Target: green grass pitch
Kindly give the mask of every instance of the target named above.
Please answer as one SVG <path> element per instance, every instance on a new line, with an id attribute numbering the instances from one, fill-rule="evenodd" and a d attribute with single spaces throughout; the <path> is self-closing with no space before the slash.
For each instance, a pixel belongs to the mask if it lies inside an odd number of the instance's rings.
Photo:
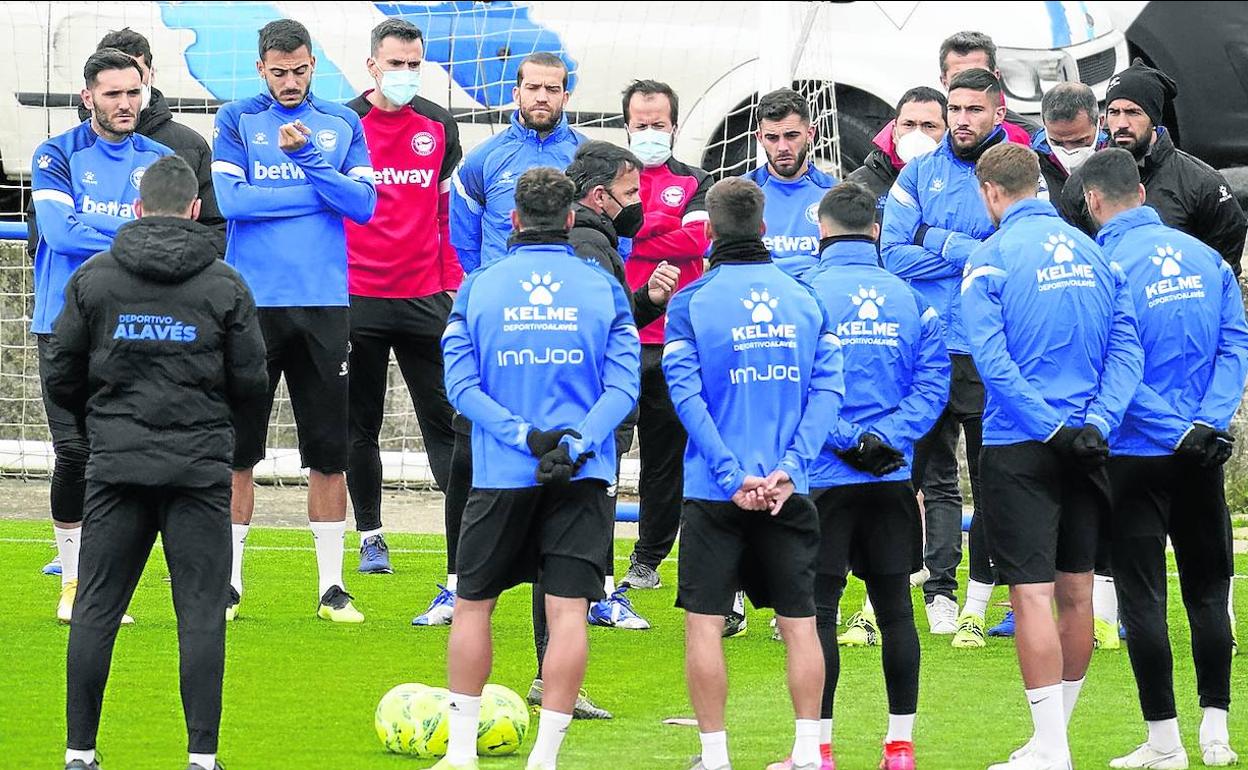
<path id="1" fill-rule="evenodd" d="M 335 626 L 315 619 L 315 567 L 309 534 L 302 530 L 256 529 L 250 535 L 246 568 L 247 591 L 240 619 L 229 628 L 220 759 L 229 770 L 298 768 L 421 769 L 433 762 L 385 753 L 373 730 L 373 710 L 380 696 L 395 683 L 411 681 L 445 685 L 446 628 L 416 629 L 408 625 L 444 574 L 440 536 L 389 535 L 396 575 L 366 577 L 348 571 L 349 588 L 369 620 L 359 627 Z M 587 688 L 596 701 L 616 713 L 613 722 L 576 722 L 565 741 L 560 768 L 685 769 L 699 746 L 694 728 L 662 725 L 663 718 L 692 716 L 683 680 L 682 616 L 673 606 L 676 565 L 663 565 L 664 589 L 635 594 L 635 605 L 655 626 L 648 633 L 593 629 Z M 53 554 L 47 522 L 0 521 L 0 568 L 6 587 L 0 632 L 0 769 L 60 768 L 64 742 L 64 658 L 67 630 L 53 619 L 59 582 L 38 570 Z M 946 638 L 929 636 L 918 593 L 914 595 L 923 648 L 922 679 L 916 734 L 917 761 L 923 770 L 981 768 L 1001 760 L 1031 734 L 1011 641 L 993 639 L 984 651 L 953 651 Z M 104 770 L 185 768 L 185 737 L 177 685 L 177 645 L 166 568 L 157 549 L 130 608 L 138 623 L 119 632 L 99 742 Z M 782 644 L 770 640 L 769 613 L 751 611 L 749 635 L 725 642 L 730 676 L 729 747 L 738 770 L 756 770 L 786 754 L 792 742 L 791 710 L 784 685 Z M 1071 741 L 1078 768 L 1102 767 L 1143 740 L 1144 732 L 1125 649 L 1096 653 L 1072 726 Z M 836 754 L 841 770 L 875 768 L 887 719 L 878 648 L 843 651 L 836 720 Z M 502 596 L 496 618 L 494 680 L 524 695 L 534 673 L 528 587 Z M 1201 766 L 1196 737 L 1199 715 L 1185 622 L 1172 579 L 1171 624 L 1182 735 L 1195 767 Z M 1248 754 L 1248 718 L 1241 706 L 1248 693 L 1248 656 L 1234 662 L 1232 692 L 1238 699 L 1230 724 L 1234 747 Z M 486 770 L 522 769 L 528 742 L 517 756 L 481 760 Z M 852 579 L 843 608 L 847 618 L 862 599 L 862 584 Z M 1248 619 L 1248 585 L 1238 580 L 1237 610 Z M 1005 611 L 994 604 L 987 619 L 994 624 Z M 1239 556 L 1236 571 L 1248 574 L 1248 559 Z M 631 543 L 619 542 L 616 554 L 627 555 Z"/>

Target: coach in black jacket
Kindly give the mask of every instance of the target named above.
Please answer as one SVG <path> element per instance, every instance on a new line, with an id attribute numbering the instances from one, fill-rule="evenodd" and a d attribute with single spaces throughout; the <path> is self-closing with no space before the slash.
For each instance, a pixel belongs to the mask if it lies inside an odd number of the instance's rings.
<path id="1" fill-rule="evenodd" d="M 1139 163 L 1141 181 L 1146 191 L 1146 204 L 1154 208 L 1166 225 L 1190 234 L 1220 253 L 1236 274 L 1240 273 L 1248 222 L 1224 177 L 1202 161 L 1176 148 L 1168 131 L 1160 124 L 1165 104 L 1177 94 L 1177 85 L 1164 73 L 1144 65 L 1137 59 L 1134 65 L 1112 77 L 1106 96 L 1106 126 L 1112 145 L 1131 151 Z M 1087 211 L 1081 172 L 1077 169 L 1066 182 L 1056 206 L 1063 218 L 1094 238 L 1097 228 Z"/>
<path id="2" fill-rule="evenodd" d="M 240 276 L 224 262 L 212 231 L 192 220 L 199 210 L 195 172 L 179 157 L 168 156 L 148 167 L 140 186 L 139 219 L 120 228 L 111 249 L 90 259 L 71 276 L 48 361 L 48 396 L 84 423 L 90 446 L 79 586 L 72 617 L 67 659 L 67 767 L 90 769 L 115 633 L 159 532 L 171 576 L 181 655 L 181 689 L 193 768 L 215 768 L 224 658 L 224 620 L 231 557 L 229 512 L 232 445 L 231 408 L 267 393 L 265 351 L 253 299 Z"/>

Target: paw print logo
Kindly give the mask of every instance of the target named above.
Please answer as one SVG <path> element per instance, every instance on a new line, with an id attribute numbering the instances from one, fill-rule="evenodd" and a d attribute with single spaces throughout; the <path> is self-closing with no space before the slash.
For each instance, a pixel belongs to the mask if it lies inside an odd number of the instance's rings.
<path id="1" fill-rule="evenodd" d="M 773 310 L 778 306 L 778 300 L 770 296 L 769 291 L 765 289 L 760 292 L 752 289 L 749 297 L 741 300 L 744 307 L 751 311 L 751 318 L 753 323 L 770 323 L 774 318 Z"/>
<path id="2" fill-rule="evenodd" d="M 553 304 L 554 294 L 560 290 L 562 282 L 554 282 L 550 273 L 543 275 L 533 273 L 529 280 L 524 280 L 520 282 L 523 290 L 529 293 L 528 301 L 532 305 L 544 305 L 548 306 Z"/>
<path id="3" fill-rule="evenodd" d="M 1161 267 L 1161 275 L 1166 278 L 1178 276 L 1182 273 L 1180 264 L 1183 258 L 1181 251 L 1175 251 L 1171 245 L 1164 246 L 1156 246 L 1156 255 L 1151 257 L 1152 264 Z"/>
<path id="4" fill-rule="evenodd" d="M 1055 263 L 1059 264 L 1074 261 L 1074 242 L 1064 233 L 1050 234 L 1043 244 L 1043 248 L 1048 252 L 1052 254 Z"/>
<path id="5" fill-rule="evenodd" d="M 880 314 L 879 307 L 885 303 L 885 296 L 877 292 L 875 286 L 868 289 L 860 286 L 858 292 L 850 295 L 852 303 L 858 308 L 858 318 L 862 320 L 877 320 Z"/>
<path id="6" fill-rule="evenodd" d="M 38 168 L 43 169 L 47 169 L 51 164 L 52 160 L 49 156 L 45 154 L 40 156 L 36 161 Z"/>

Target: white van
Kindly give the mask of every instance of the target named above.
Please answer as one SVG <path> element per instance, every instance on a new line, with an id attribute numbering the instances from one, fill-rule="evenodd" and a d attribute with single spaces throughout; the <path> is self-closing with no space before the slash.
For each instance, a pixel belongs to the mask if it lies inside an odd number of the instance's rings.
<path id="1" fill-rule="evenodd" d="M 314 90 L 322 97 L 345 100 L 372 85 L 365 69 L 371 27 L 389 16 L 403 16 L 423 28 L 427 40 L 422 94 L 449 107 L 461 122 L 466 150 L 497 129 L 510 113 L 511 90 L 519 60 L 536 49 L 559 53 L 574 71 L 570 119 L 593 135 L 620 140 L 620 91 L 635 77 L 668 81 L 681 97 L 676 156 L 722 174 L 744 170 L 753 160 L 750 106 L 757 93 L 791 81 L 812 97 L 825 141 L 839 133 L 841 172 L 856 166 L 870 149 L 869 140 L 891 115 L 893 104 L 906 89 L 918 85 L 938 86 L 938 46 L 946 36 L 960 30 L 976 29 L 994 38 L 1011 109 L 1036 115 L 1042 90 L 1062 79 L 1081 79 L 1102 98 L 1111 74 L 1128 64 L 1126 42 L 1098 2 L 961 3 L 957 2 L 630 2 L 497 2 L 420 3 L 32 2 L 0 4 L 0 22 L 9 51 L 0 71 L 0 170 L 8 181 L 28 178 L 32 152 L 40 141 L 75 124 L 83 63 L 105 32 L 129 26 L 149 37 L 157 80 L 178 119 L 209 135 L 213 112 L 223 102 L 254 94 L 262 85 L 254 69 L 257 30 L 267 21 L 288 15 L 309 27 L 318 61 Z M 7 201 L 0 203 L 0 214 L 17 214 Z"/>

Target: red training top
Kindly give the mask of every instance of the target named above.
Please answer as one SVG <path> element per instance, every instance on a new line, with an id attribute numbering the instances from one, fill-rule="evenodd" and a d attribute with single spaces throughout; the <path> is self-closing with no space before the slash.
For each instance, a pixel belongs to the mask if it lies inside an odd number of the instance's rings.
<path id="1" fill-rule="evenodd" d="M 417 298 L 459 289 L 464 274 L 449 239 L 449 200 L 450 178 L 462 155 L 457 126 L 449 111 L 419 96 L 405 108 L 391 113 L 374 107 L 367 99 L 371 89 L 347 104 L 361 117 L 370 155 L 377 192 L 377 204 L 373 217 L 365 226 L 346 220 L 349 294 L 381 298 Z"/>
<path id="2" fill-rule="evenodd" d="M 700 277 L 704 271 L 704 259 L 709 243 L 705 235 L 706 209 L 706 195 L 714 180 L 702 170 L 669 158 L 663 165 L 642 170 L 640 174 L 640 193 L 644 214 L 644 225 L 633 240 L 631 254 L 625 266 L 629 286 L 634 290 L 645 284 L 660 262 L 665 261 L 679 268 L 678 290 Z M 663 345 L 666 319 L 665 314 L 638 331 L 642 345 Z"/>

